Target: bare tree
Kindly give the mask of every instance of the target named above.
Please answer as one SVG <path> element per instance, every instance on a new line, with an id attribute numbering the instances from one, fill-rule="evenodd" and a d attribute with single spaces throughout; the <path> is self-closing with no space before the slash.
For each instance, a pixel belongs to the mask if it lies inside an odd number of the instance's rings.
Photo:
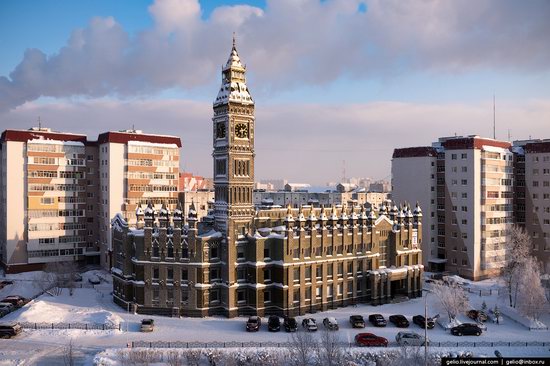
<path id="1" fill-rule="evenodd" d="M 187 365 L 196 366 L 198 366 L 200 363 L 202 352 L 200 349 L 189 349 L 184 352 L 184 355 L 187 362 Z"/>
<path id="2" fill-rule="evenodd" d="M 414 346 L 401 346 L 394 355 L 395 355 L 395 359 L 392 360 L 391 364 L 397 366 L 421 366 L 425 365 L 424 352 L 422 347 Z M 434 363 L 429 359 L 428 359 L 429 364 Z"/>
<path id="3" fill-rule="evenodd" d="M 509 238 L 506 242 L 505 247 L 506 251 L 505 264 L 502 273 L 503 278 L 506 284 L 509 300 L 510 307 L 515 307 L 515 302 L 519 288 L 519 270 L 522 265 L 530 255 L 532 244 L 531 238 L 527 232 L 521 227 L 514 224 L 507 234 Z"/>
<path id="4" fill-rule="evenodd" d="M 289 341 L 288 352 L 289 360 L 289 364 L 295 366 L 305 366 L 312 365 L 314 362 L 313 357 L 316 353 L 317 343 L 314 339 L 311 333 L 306 331 L 298 331 L 297 333 L 292 333 Z"/>
<path id="5" fill-rule="evenodd" d="M 53 290 L 56 295 L 60 295 L 62 288 L 68 288 L 71 296 L 72 295 L 75 287 L 75 283 L 76 273 L 78 272 L 78 268 L 75 262 L 69 261 L 64 262 L 54 262 L 48 263 L 45 267 L 45 276 L 49 285 L 53 285 Z"/>
<path id="6" fill-rule="evenodd" d="M 64 347 L 63 352 L 63 357 L 64 365 L 67 366 L 74 366 L 75 364 L 75 357 L 73 344 L 71 339 L 68 344 Z"/>
<path id="7" fill-rule="evenodd" d="M 460 312 L 466 310 L 469 305 L 469 299 L 465 290 L 455 283 L 444 284 L 443 282 L 439 281 L 432 284 L 432 291 L 439 301 L 444 311 L 446 311 L 449 317 L 449 321 L 453 321 Z"/>
<path id="8" fill-rule="evenodd" d="M 320 342 L 317 351 L 317 357 L 319 365 L 334 366 L 340 365 L 343 363 L 345 354 L 340 337 L 338 336 L 336 332 L 325 329 L 321 331 Z"/>
<path id="9" fill-rule="evenodd" d="M 529 257 L 520 268 L 519 275 L 519 288 L 520 295 L 517 304 L 518 310 L 524 315 L 537 321 L 544 311 L 547 305 L 544 289 L 541 282 L 539 263 L 535 258 Z"/>
<path id="10" fill-rule="evenodd" d="M 185 364 L 183 356 L 181 352 L 177 350 L 172 350 L 168 352 L 166 359 L 166 363 L 170 366 L 184 366 Z"/>

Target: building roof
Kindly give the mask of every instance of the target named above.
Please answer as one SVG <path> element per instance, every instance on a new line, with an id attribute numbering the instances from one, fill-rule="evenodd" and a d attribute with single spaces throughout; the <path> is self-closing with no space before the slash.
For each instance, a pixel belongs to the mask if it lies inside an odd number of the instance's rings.
<path id="1" fill-rule="evenodd" d="M 75 142 L 88 143 L 86 135 L 68 133 L 56 132 L 52 132 L 50 129 L 42 128 L 41 129 L 19 130 L 5 130 L 2 134 L 0 140 L 2 142 L 9 141 L 13 141 L 26 142 L 30 140 L 36 140 L 34 139 L 43 140 L 70 141 Z"/>
<path id="2" fill-rule="evenodd" d="M 117 143 L 126 144 L 131 141 L 147 142 L 151 143 L 164 144 L 174 144 L 181 148 L 182 146 L 180 137 L 165 135 L 145 134 L 134 131 L 121 131 L 117 132 L 111 131 L 109 132 L 103 133 L 98 136 L 98 143 Z"/>
<path id="3" fill-rule="evenodd" d="M 546 140 L 544 141 L 532 143 L 527 143 L 524 148 L 526 153 L 550 153 L 550 140 Z"/>
<path id="4" fill-rule="evenodd" d="M 511 143 L 506 141 L 502 141 L 491 139 L 486 138 L 482 138 L 478 136 L 469 136 L 465 137 L 461 137 L 443 138 L 439 139 L 443 147 L 447 150 L 455 150 L 476 149 L 481 150 L 485 146 L 489 146 L 508 149 L 511 147 Z"/>
<path id="5" fill-rule="evenodd" d="M 437 157 L 437 151 L 434 147 L 428 146 L 419 147 L 399 148 L 394 150 L 392 158 L 399 158 L 420 157 Z"/>

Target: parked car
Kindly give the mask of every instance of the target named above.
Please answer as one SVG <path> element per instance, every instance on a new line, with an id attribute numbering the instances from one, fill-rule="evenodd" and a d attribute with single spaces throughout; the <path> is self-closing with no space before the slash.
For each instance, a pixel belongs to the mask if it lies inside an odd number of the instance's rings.
<path id="1" fill-rule="evenodd" d="M 8 296 L 0 301 L 0 302 L 5 303 L 10 303 L 15 307 L 21 307 L 25 304 L 27 300 L 25 298 L 18 295 L 10 295 L 12 296 Z"/>
<path id="2" fill-rule="evenodd" d="M 0 324 L 0 338 L 10 338 L 15 336 L 22 332 L 22 328 L 19 323 L 4 323 Z"/>
<path id="3" fill-rule="evenodd" d="M 100 284 L 101 282 L 100 278 L 98 276 L 94 275 L 92 275 L 92 276 L 88 278 L 89 283 L 93 284 L 94 285 Z"/>
<path id="4" fill-rule="evenodd" d="M 142 332 L 152 332 L 154 329 L 154 319 L 143 319 L 141 323 L 140 330 Z"/>
<path id="5" fill-rule="evenodd" d="M 13 283 L 13 281 L 11 280 L 2 280 L 1 282 L 0 280 L 0 284 L 5 286 L 10 285 L 14 284 Z"/>
<path id="6" fill-rule="evenodd" d="M 281 322 L 279 317 L 275 315 L 271 315 L 268 319 L 268 330 L 271 331 L 276 332 L 280 331 Z"/>
<path id="7" fill-rule="evenodd" d="M 350 316 L 349 320 L 353 328 L 364 328 L 365 326 L 365 322 L 363 316 L 359 315 L 353 315 L 351 316 Z"/>
<path id="8" fill-rule="evenodd" d="M 323 324 L 325 327 L 326 328 L 330 330 L 339 330 L 339 326 L 336 319 L 333 317 L 328 317 L 323 319 Z"/>
<path id="9" fill-rule="evenodd" d="M 371 314 L 369 317 L 369 322 L 375 326 L 378 327 L 385 327 L 387 324 L 387 322 L 385 318 L 380 314 Z"/>
<path id="10" fill-rule="evenodd" d="M 482 334 L 482 329 L 476 324 L 468 323 L 464 323 L 459 325 L 452 328 L 451 329 L 451 334 L 458 336 L 467 335 L 474 335 L 478 336 Z"/>
<path id="11" fill-rule="evenodd" d="M 0 318 L 10 313 L 10 311 L 6 308 L 0 307 Z"/>
<path id="12" fill-rule="evenodd" d="M 426 324 L 424 316 L 420 315 L 416 315 L 414 316 L 413 317 L 413 323 L 416 324 L 422 328 L 426 328 Z M 427 328 L 429 329 L 433 329 L 435 325 L 435 323 L 433 319 L 429 317 L 428 316 L 427 323 Z"/>
<path id="13" fill-rule="evenodd" d="M 83 279 L 81 274 L 77 273 L 76 272 L 73 276 L 73 280 L 76 282 L 82 282 Z"/>
<path id="14" fill-rule="evenodd" d="M 285 317 L 283 322 L 283 326 L 286 332 L 296 332 L 297 330 L 297 323 L 295 318 L 289 317 Z"/>
<path id="15" fill-rule="evenodd" d="M 250 316 L 246 324 L 246 330 L 249 331 L 259 331 L 261 324 L 261 318 L 258 316 Z"/>
<path id="16" fill-rule="evenodd" d="M 0 302 L 0 309 L 5 309 L 9 312 L 13 311 L 15 308 L 15 307 L 12 303 L 6 302 Z"/>
<path id="17" fill-rule="evenodd" d="M 389 321 L 398 327 L 402 328 L 406 328 L 409 327 L 409 322 L 405 316 L 401 315 L 392 315 L 389 317 Z"/>
<path id="18" fill-rule="evenodd" d="M 487 314 L 485 312 L 476 310 L 471 310 L 467 312 L 467 315 L 470 319 L 483 322 L 486 322 L 488 318 Z"/>
<path id="19" fill-rule="evenodd" d="M 423 346 L 425 342 L 425 337 L 422 335 L 418 334 L 414 332 L 398 332 L 396 336 L 396 340 L 399 345 L 408 346 Z"/>
<path id="20" fill-rule="evenodd" d="M 318 329 L 315 319 L 311 318 L 305 318 L 304 320 L 303 318 L 302 324 L 303 328 L 307 330 L 308 331 L 317 331 Z"/>
<path id="21" fill-rule="evenodd" d="M 386 338 L 378 336 L 374 334 L 370 333 L 360 333 L 355 336 L 355 343 L 359 346 L 380 346 L 387 347 L 388 345 L 388 341 Z"/>

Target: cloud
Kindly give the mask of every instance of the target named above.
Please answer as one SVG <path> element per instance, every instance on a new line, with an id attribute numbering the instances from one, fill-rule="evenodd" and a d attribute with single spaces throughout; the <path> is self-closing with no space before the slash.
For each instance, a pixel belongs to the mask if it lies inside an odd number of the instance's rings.
<path id="1" fill-rule="evenodd" d="M 28 49 L 21 62 L 8 77 L 0 76 L 0 112 L 44 96 L 55 97 L 85 96 L 89 97 L 116 96 L 122 98 L 150 94 L 174 87 L 189 91 L 194 91 L 219 81 L 219 66 L 227 57 L 232 31 L 237 32 L 239 50 L 260 93 L 268 94 L 297 89 L 306 85 L 325 85 L 343 77 L 350 77 L 358 80 L 383 77 L 397 77 L 402 74 L 428 70 L 440 72 L 464 72 L 481 69 L 500 70 L 528 73 L 546 72 L 550 70 L 550 47 L 546 36 L 550 33 L 550 2 L 543 0 L 520 2 L 513 0 L 450 1 L 350 0 L 270 0 L 265 9 L 242 5 L 217 7 L 207 19 L 202 19 L 199 0 L 157 0 L 148 8 L 155 24 L 151 27 L 131 36 L 112 18 L 95 18 L 84 28 L 75 30 L 64 47 L 54 54 L 48 55 L 37 49 Z M 360 4 L 365 4 L 367 11 L 360 11 Z"/>
<path id="2" fill-rule="evenodd" d="M 344 106 L 325 104 L 283 104 L 263 106 L 256 111 L 256 179 L 279 177 L 318 184 L 339 179 L 343 160 L 346 166 L 347 176 L 381 178 L 389 178 L 392 151 L 397 147 L 426 146 L 443 136 L 478 134 L 485 137 L 492 137 L 492 100 L 473 104 L 431 104 L 388 102 L 356 104 Z M 35 102 L 25 104 L 7 113 L 3 127 L 20 129 L 34 126 L 37 116 L 41 116 L 43 124 L 56 130 L 87 134 L 89 139 L 94 140 L 99 133 L 111 130 L 130 129 L 133 125 L 147 133 L 173 134 L 182 138 L 183 146 L 181 153 L 182 167 L 197 174 L 211 177 L 212 129 L 212 107 L 210 103 L 182 100 L 140 100 L 122 101 L 101 99 L 75 102 L 55 101 L 47 104 Z M 519 104 L 501 101 L 497 110 L 497 138 L 506 140 L 509 129 L 513 139 L 525 139 L 531 137 L 548 138 L 547 122 L 550 118 L 550 100 L 532 100 Z"/>

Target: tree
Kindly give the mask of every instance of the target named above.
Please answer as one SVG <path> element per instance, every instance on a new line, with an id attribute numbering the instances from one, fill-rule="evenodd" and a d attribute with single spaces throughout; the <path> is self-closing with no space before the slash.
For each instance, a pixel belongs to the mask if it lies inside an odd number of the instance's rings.
<path id="1" fill-rule="evenodd" d="M 542 285 L 540 277 L 540 270 L 538 261 L 534 257 L 529 257 L 520 268 L 518 281 L 519 287 L 519 298 L 517 302 L 517 308 L 522 314 L 537 321 L 544 310 L 547 304 L 545 295 L 545 291 Z"/>
<path id="2" fill-rule="evenodd" d="M 431 290 L 438 299 L 443 310 L 447 312 L 450 321 L 452 322 L 460 312 L 468 308 L 469 304 L 469 300 L 467 294 L 462 287 L 459 286 L 455 283 L 445 283 L 438 281 L 433 284 Z"/>
<path id="3" fill-rule="evenodd" d="M 344 350 L 340 338 L 336 332 L 325 329 L 321 331 L 321 336 L 319 346 L 317 350 L 318 365 L 335 366 L 343 364 L 344 358 Z"/>
<path id="4" fill-rule="evenodd" d="M 311 333 L 306 331 L 292 333 L 289 342 L 288 349 L 289 363 L 294 366 L 306 366 L 314 364 L 313 356 L 317 353 L 316 351 L 318 344 L 314 339 Z"/>
<path id="5" fill-rule="evenodd" d="M 485 313 L 487 312 L 487 305 L 485 301 L 485 299 L 482 303 L 481 307 L 481 311 Z"/>
<path id="6" fill-rule="evenodd" d="M 493 313 L 496 319 L 497 324 L 500 324 L 500 308 L 499 310 L 498 305 L 495 305 L 495 309 L 494 307 Z"/>
<path id="7" fill-rule="evenodd" d="M 519 288 L 519 269 L 530 255 L 530 251 L 532 247 L 532 243 L 531 238 L 527 232 L 521 227 L 514 224 L 509 231 L 508 234 L 509 239 L 505 243 L 506 254 L 505 255 L 505 264 L 502 273 L 507 288 L 510 306 L 515 308 L 515 302 Z"/>
<path id="8" fill-rule="evenodd" d="M 47 278 L 47 282 L 52 286 L 53 284 L 54 293 L 57 295 L 61 294 L 61 288 L 68 288 L 70 292 L 70 295 L 72 295 L 75 287 L 76 286 L 75 281 L 76 275 L 78 271 L 78 268 L 75 262 L 69 261 L 64 262 L 54 262 L 48 263 L 45 267 L 45 278 Z"/>

